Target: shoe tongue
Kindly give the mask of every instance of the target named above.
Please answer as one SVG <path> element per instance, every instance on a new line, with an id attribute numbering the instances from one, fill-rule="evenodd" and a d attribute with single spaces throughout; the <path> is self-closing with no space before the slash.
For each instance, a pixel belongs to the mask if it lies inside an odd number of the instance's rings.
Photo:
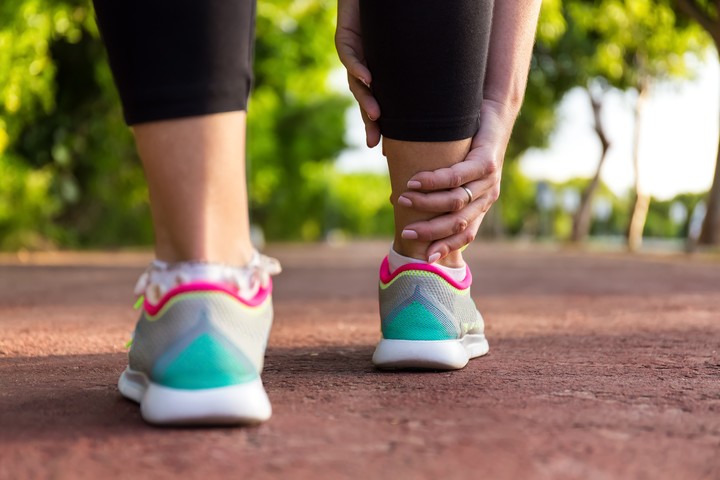
<path id="1" fill-rule="evenodd" d="M 264 288 L 268 285 L 270 276 L 280 273 L 281 267 L 277 260 L 255 252 L 250 262 L 244 268 L 221 264 L 201 262 L 182 262 L 171 264 L 155 260 L 140 277 L 135 287 L 135 294 L 139 296 L 144 295 L 150 304 L 157 304 L 167 292 L 176 287 L 193 283 L 206 283 L 217 284 L 233 289 L 241 298 L 249 299 L 255 296 L 260 288 Z"/>

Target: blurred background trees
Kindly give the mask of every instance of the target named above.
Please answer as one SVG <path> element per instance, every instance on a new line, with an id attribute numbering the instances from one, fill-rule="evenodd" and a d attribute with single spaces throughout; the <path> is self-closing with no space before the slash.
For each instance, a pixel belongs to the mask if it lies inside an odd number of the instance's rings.
<path id="1" fill-rule="evenodd" d="M 717 1 L 713 2 L 706 0 L 674 0 L 671 4 L 677 12 L 696 22 L 711 37 L 717 51 L 720 52 L 720 13 L 718 9 L 720 5 Z M 720 149 L 719 147 L 713 182 L 707 200 L 707 210 L 699 240 L 700 244 L 715 245 L 720 245 Z"/>
<path id="2" fill-rule="evenodd" d="M 129 130 L 125 127 L 89 0 L 4 0 L 0 4 L 0 249 L 144 245 L 153 241 L 145 187 Z M 705 32 L 719 20 L 712 4 L 698 0 L 707 19 L 688 7 L 693 1 L 637 0 L 544 0 L 525 104 L 508 151 L 503 180 L 503 195 L 483 228 L 493 234 L 582 239 L 587 235 L 618 240 L 628 232 L 654 237 L 685 237 L 701 194 L 687 194 L 668 201 L 650 203 L 638 180 L 636 191 L 617 196 L 597 178 L 537 184 L 521 174 L 517 160 L 531 147 L 546 147 L 556 126 L 558 105 L 573 88 L 586 88 L 601 110 L 604 92 L 613 89 L 638 91 L 637 117 L 640 122 L 643 94 L 657 81 L 691 76 L 687 55 L 702 55 L 711 39 Z M 252 222 L 260 226 L 269 240 L 314 240 L 339 236 L 388 236 L 392 223 L 387 177 L 370 173 L 352 174 L 337 170 L 335 160 L 345 148 L 345 111 L 353 105 L 348 94 L 329 81 L 339 67 L 333 44 L 335 5 L 333 0 L 259 0 L 255 60 L 256 78 L 249 108 L 248 165 Z M 711 213 L 718 200 L 711 195 L 708 203 Z M 709 213 L 706 225 L 713 225 L 717 214 Z M 703 236 L 710 241 L 720 243 L 720 236 Z"/>
<path id="3" fill-rule="evenodd" d="M 571 240 L 577 242 L 584 240 L 591 230 L 593 196 L 598 187 L 602 168 L 613 140 L 606 133 L 603 112 L 607 92 L 611 89 L 636 91 L 633 157 L 635 180 L 634 200 L 628 227 L 628 243 L 631 249 L 639 248 L 651 198 L 644 190 L 639 166 L 641 121 L 643 105 L 652 87 L 656 82 L 689 78 L 693 73 L 687 62 L 691 56 L 701 56 L 709 46 L 708 38 L 697 24 L 676 18 L 670 5 L 649 0 L 601 0 L 597 1 L 567 0 L 562 3 L 562 13 L 566 23 L 564 34 L 554 45 L 553 59 L 572 65 L 575 84 L 586 89 L 593 113 L 593 127 L 602 148 L 596 171 L 591 181 L 583 191 L 580 204 L 574 216 Z"/>

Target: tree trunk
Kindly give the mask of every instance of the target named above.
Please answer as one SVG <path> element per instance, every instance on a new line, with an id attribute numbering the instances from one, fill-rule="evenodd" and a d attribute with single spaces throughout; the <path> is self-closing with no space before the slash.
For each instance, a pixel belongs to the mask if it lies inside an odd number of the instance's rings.
<path id="1" fill-rule="evenodd" d="M 606 159 L 608 151 L 610 147 L 610 143 L 605 133 L 601 117 L 604 89 L 598 93 L 594 93 L 589 86 L 586 90 L 589 97 L 593 111 L 594 129 L 601 144 L 601 153 L 595 175 L 588 186 L 582 193 L 580 205 L 573 219 L 573 226 L 570 241 L 574 243 L 578 243 L 584 241 L 589 234 L 592 217 L 592 200 L 600 182 L 600 178 L 602 167 Z"/>
<path id="2" fill-rule="evenodd" d="M 718 152 L 713 183 L 707 198 L 707 210 L 701 233 L 699 238 L 698 243 L 704 245 L 720 245 L 720 146 Z"/>
<path id="3" fill-rule="evenodd" d="M 642 113 L 649 91 L 649 83 L 645 80 L 640 82 L 638 89 L 638 97 L 635 106 L 634 117 L 633 154 L 633 163 L 635 179 L 635 200 L 631 216 L 627 233 L 627 244 L 630 251 L 637 251 L 642 244 L 643 236 L 643 232 L 646 221 L 650 203 L 650 195 L 645 192 L 641 182 L 640 171 L 640 141 L 642 121 Z"/>
<path id="4" fill-rule="evenodd" d="M 706 245 L 720 245 L 720 146 L 717 155 L 714 180 L 707 198 L 707 211 L 698 243 Z M 675 0 L 675 5 L 678 10 L 699 23 L 701 27 L 707 31 L 713 39 L 716 49 L 720 54 L 720 18 L 711 10 L 720 8 L 720 4 L 717 0 L 713 2 L 699 3 L 693 0 Z"/>

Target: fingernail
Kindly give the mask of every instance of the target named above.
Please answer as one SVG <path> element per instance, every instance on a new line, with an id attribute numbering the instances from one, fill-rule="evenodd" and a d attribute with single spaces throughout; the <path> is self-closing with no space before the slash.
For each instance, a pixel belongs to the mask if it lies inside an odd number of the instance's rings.
<path id="1" fill-rule="evenodd" d="M 401 234 L 401 238 L 409 240 L 413 240 L 418 238 L 418 233 L 412 230 L 403 230 Z"/>
<path id="2" fill-rule="evenodd" d="M 401 195 L 398 199 L 398 204 L 405 207 L 412 207 L 412 202 L 409 198 L 402 196 Z"/>
<path id="3" fill-rule="evenodd" d="M 370 115 L 368 113 L 367 115 L 369 119 L 369 120 L 374 122 L 376 119 Z"/>
<path id="4" fill-rule="evenodd" d="M 440 253 L 434 253 L 428 257 L 428 263 L 432 264 L 433 263 L 434 263 L 440 259 L 441 255 Z"/>
<path id="5" fill-rule="evenodd" d="M 421 188 L 422 184 L 418 181 L 412 180 L 407 182 L 407 188 L 410 189 L 417 189 Z"/>
<path id="6" fill-rule="evenodd" d="M 366 87 L 370 88 L 370 86 L 369 82 L 364 79 L 365 78 L 359 77 L 358 78 Z"/>

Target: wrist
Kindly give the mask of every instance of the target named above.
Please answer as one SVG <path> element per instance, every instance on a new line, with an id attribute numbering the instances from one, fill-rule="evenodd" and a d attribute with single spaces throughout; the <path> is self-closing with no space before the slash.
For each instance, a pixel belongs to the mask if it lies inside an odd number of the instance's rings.
<path id="1" fill-rule="evenodd" d="M 512 107 L 497 101 L 485 98 L 482 105 L 480 113 L 480 127 L 473 140 L 471 149 L 484 145 L 494 145 L 500 148 L 504 151 L 510 138 L 518 112 Z"/>
<path id="2" fill-rule="evenodd" d="M 509 101 L 501 101 L 491 97 L 485 96 L 483 99 L 481 110 L 481 115 L 489 115 L 496 118 L 502 122 L 508 124 L 512 127 L 519 113 L 521 103 Z"/>

